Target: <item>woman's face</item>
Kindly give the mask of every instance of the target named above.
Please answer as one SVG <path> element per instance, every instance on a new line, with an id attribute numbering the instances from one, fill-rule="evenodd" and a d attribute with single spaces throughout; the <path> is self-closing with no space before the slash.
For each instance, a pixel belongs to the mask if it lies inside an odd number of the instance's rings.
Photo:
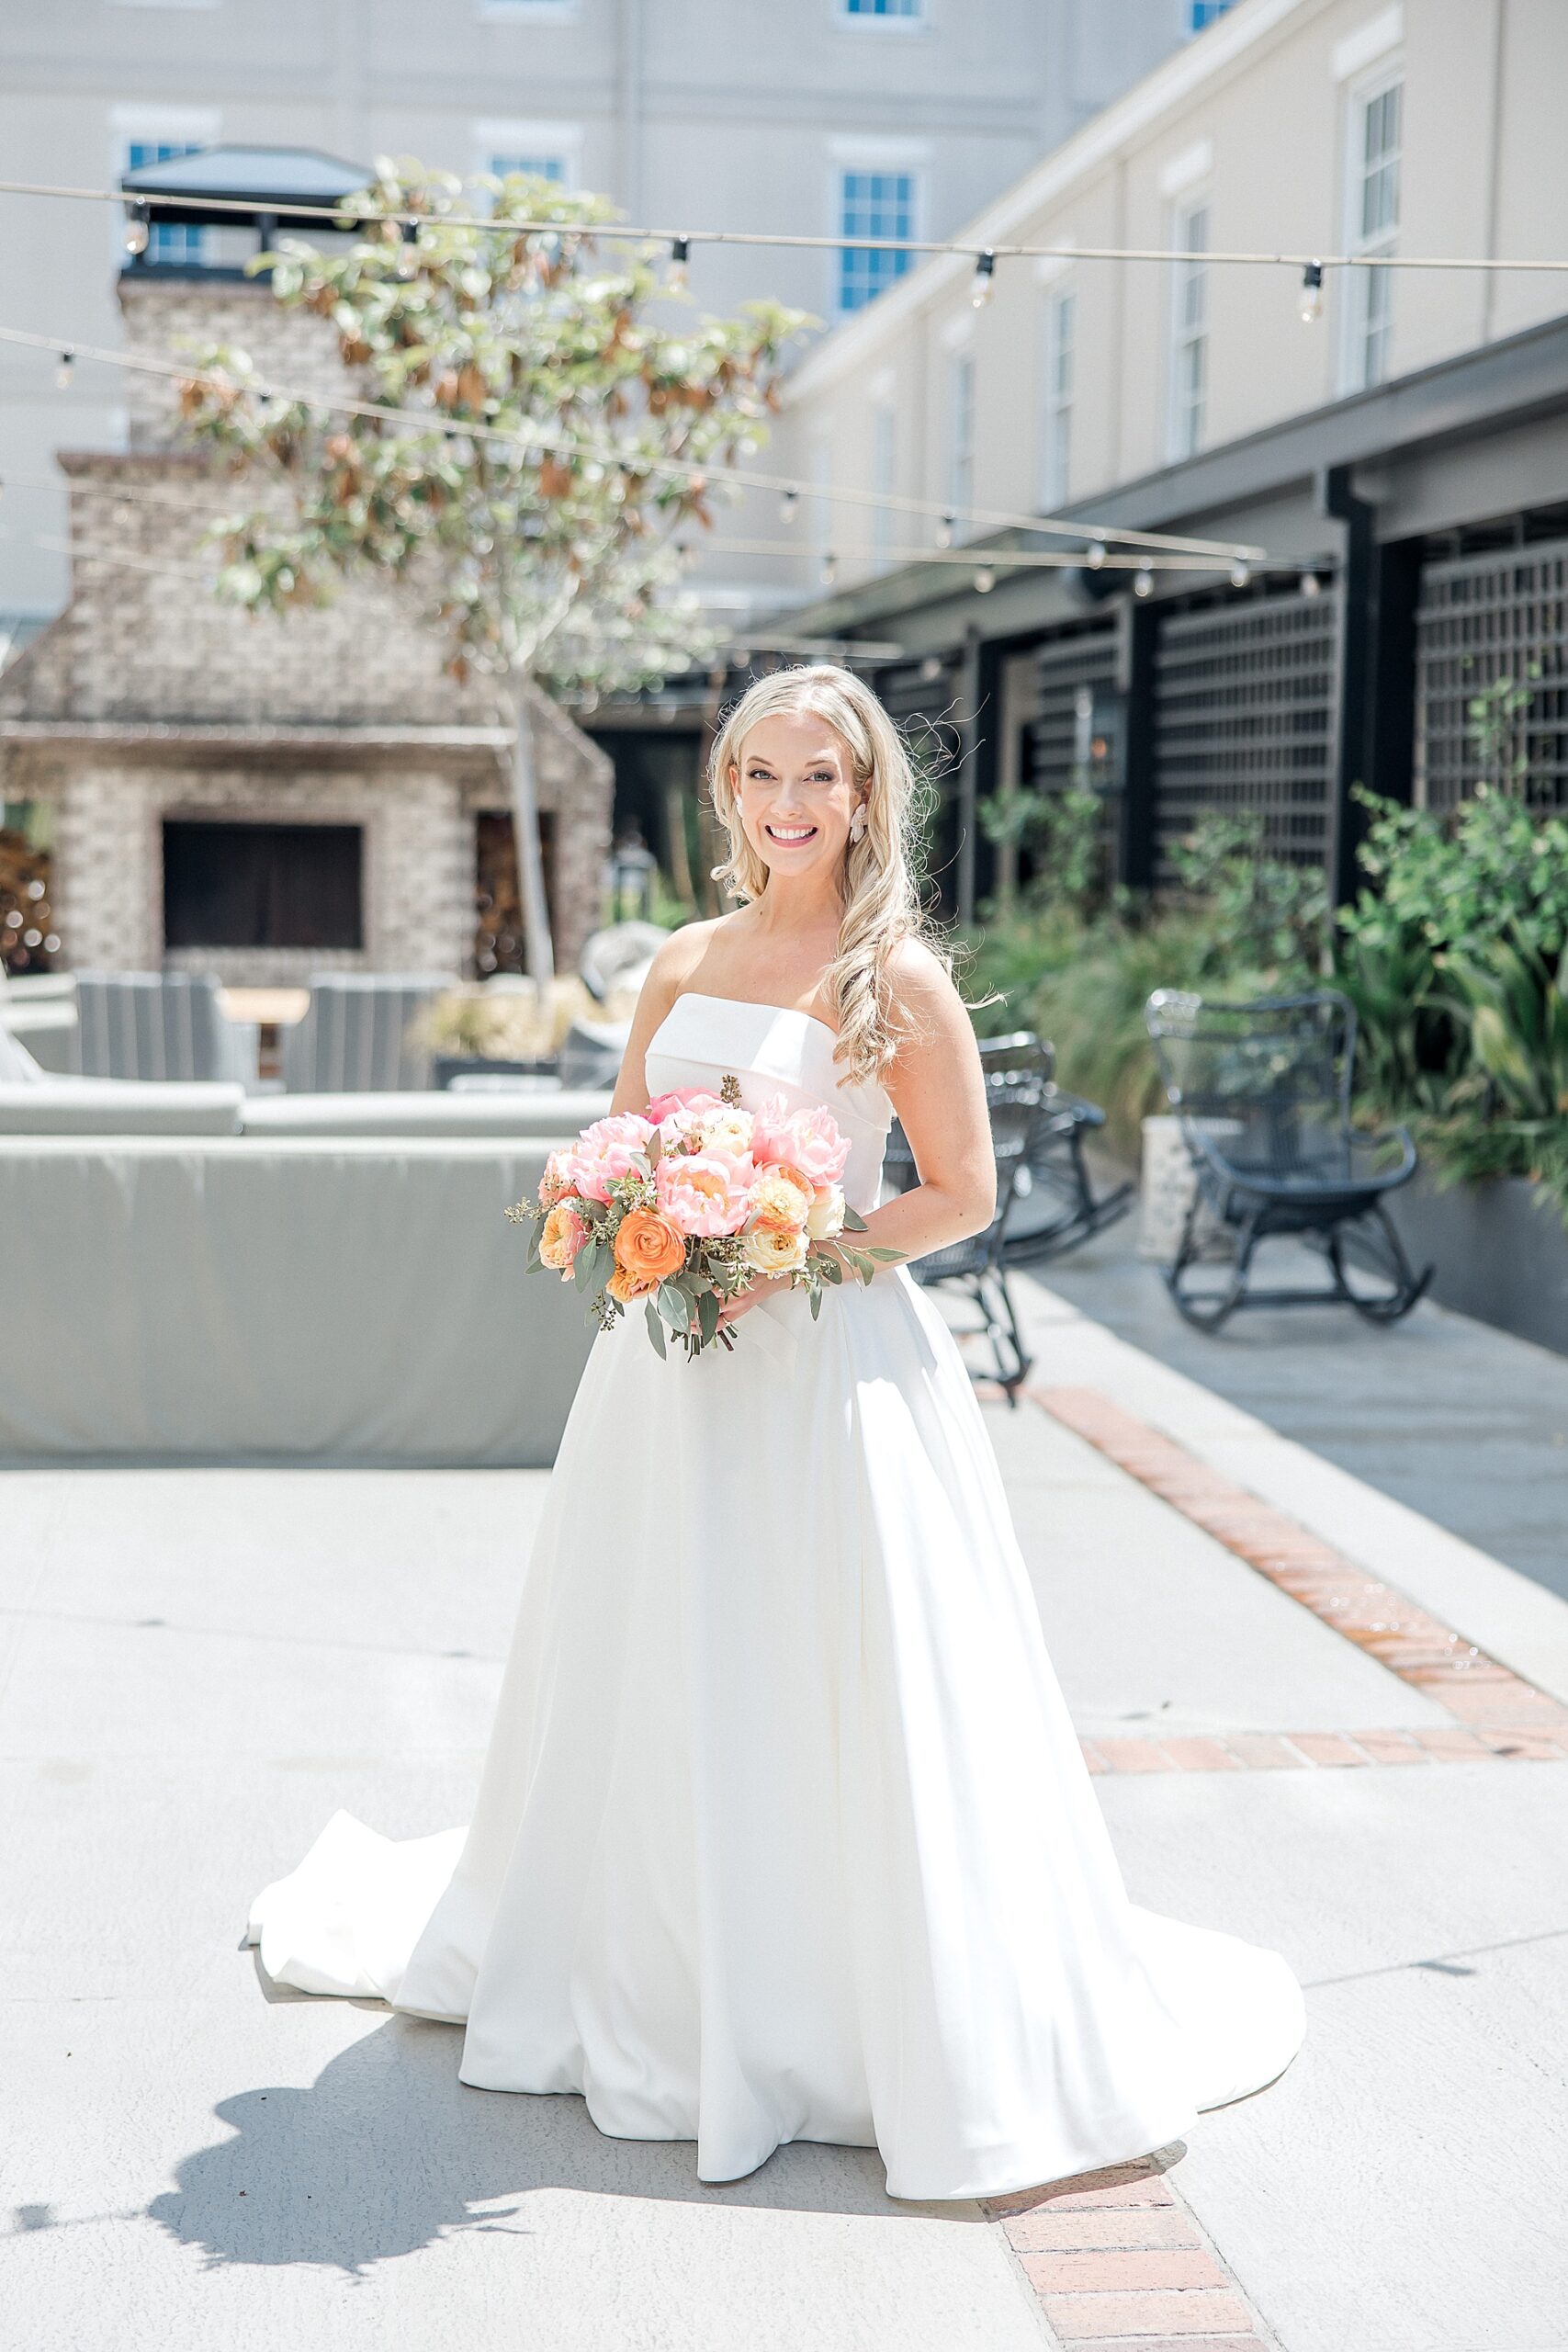
<path id="1" fill-rule="evenodd" d="M 852 755 L 843 739 L 829 723 L 808 711 L 776 713 L 757 721 L 745 737 L 738 767 L 731 767 L 730 779 L 747 839 L 770 873 L 801 875 L 840 866 L 849 837 L 851 823 L 861 797 L 854 781 Z"/>

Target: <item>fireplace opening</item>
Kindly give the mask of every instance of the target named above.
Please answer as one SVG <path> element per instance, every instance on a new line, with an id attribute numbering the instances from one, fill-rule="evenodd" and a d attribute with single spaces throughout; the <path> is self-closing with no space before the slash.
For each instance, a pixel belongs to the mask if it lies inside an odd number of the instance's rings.
<path id="1" fill-rule="evenodd" d="M 164 936 L 167 948 L 255 947 L 360 949 L 363 945 L 363 829 L 356 825 L 169 820 L 164 821 Z"/>

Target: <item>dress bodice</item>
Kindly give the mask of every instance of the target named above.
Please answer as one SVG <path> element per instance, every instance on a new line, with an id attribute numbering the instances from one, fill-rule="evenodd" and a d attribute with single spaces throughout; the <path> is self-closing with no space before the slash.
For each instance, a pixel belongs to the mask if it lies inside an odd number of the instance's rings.
<path id="1" fill-rule="evenodd" d="M 680 1087 L 705 1087 L 716 1093 L 727 1072 L 739 1079 L 742 1106 L 754 1111 L 771 1095 L 783 1095 L 792 1109 L 819 1103 L 830 1111 L 851 1148 L 843 1182 L 848 1203 L 863 1214 L 877 1204 L 885 1146 L 894 1114 L 887 1093 L 874 1081 L 843 1082 L 841 1066 L 833 1060 L 834 1033 L 826 1023 L 799 1010 L 687 991 L 682 993 L 649 1040 L 644 1066 L 649 1098 Z"/>

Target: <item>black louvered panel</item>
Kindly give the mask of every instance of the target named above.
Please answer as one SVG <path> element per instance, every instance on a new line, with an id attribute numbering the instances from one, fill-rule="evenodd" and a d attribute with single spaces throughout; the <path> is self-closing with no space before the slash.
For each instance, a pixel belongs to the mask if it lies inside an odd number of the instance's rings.
<path id="1" fill-rule="evenodd" d="M 1116 693 L 1119 635 L 1113 623 L 1055 638 L 1042 644 L 1035 653 L 1036 713 L 1024 730 L 1023 777 L 1030 787 L 1040 792 L 1061 791 L 1078 779 L 1109 788 L 1118 780 L 1117 757 L 1120 741 L 1119 707 Z"/>
<path id="2" fill-rule="evenodd" d="M 1334 735 L 1338 596 L 1327 590 L 1313 599 L 1293 592 L 1170 615 L 1161 622 L 1156 655 L 1156 750 L 1157 775 L 1157 867 L 1159 879 L 1170 879 L 1168 851 L 1207 810 L 1262 812 L 1269 853 L 1303 865 L 1325 861 L 1328 848 Z"/>
<path id="3" fill-rule="evenodd" d="M 1418 804 L 1441 810 L 1454 808 L 1484 780 L 1506 786 L 1540 808 L 1568 808 L 1568 538 L 1427 564 L 1423 571 L 1417 618 L 1416 789 Z M 1472 702 L 1506 683 L 1530 689 L 1529 705 L 1508 715 L 1493 702 L 1500 723 L 1494 741 L 1478 741 Z"/>

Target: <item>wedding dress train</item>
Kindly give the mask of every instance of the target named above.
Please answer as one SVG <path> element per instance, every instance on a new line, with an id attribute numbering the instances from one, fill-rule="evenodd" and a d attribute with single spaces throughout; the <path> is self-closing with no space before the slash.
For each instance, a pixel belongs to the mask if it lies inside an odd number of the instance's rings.
<path id="1" fill-rule="evenodd" d="M 1306 2030 L 1302 1988 L 1280 1953 L 1132 1904 L 1046 1649 L 987 1430 L 952 1334 L 906 1268 L 828 1294 L 815 1324 L 803 1294 L 781 1293 L 742 1319 L 734 1351 L 659 1359 L 634 1317 L 593 1343 L 545 1498 L 471 1825 L 391 1841 L 339 1810 L 295 1871 L 255 1898 L 247 1931 L 271 1977 L 314 1994 L 378 1996 L 397 2008 L 464 2025 L 459 2079 L 495 2091 L 581 2094 L 598 2128 L 620 2138 L 694 2138 L 702 2179 L 739 2177 L 795 2138 L 879 2147 L 892 2196 L 922 2200 L 1002 2193 L 1111 2165 L 1176 2140 L 1202 2110 L 1269 2084 L 1291 2062 Z M 829 1029 L 804 1012 L 686 992 L 657 1031 L 646 1067 L 650 1093 L 739 1076 L 743 1101 L 827 1102 L 852 1143 L 845 1191 L 863 1211 L 875 1204 L 891 1105 L 876 1085 L 839 1086 Z"/>

